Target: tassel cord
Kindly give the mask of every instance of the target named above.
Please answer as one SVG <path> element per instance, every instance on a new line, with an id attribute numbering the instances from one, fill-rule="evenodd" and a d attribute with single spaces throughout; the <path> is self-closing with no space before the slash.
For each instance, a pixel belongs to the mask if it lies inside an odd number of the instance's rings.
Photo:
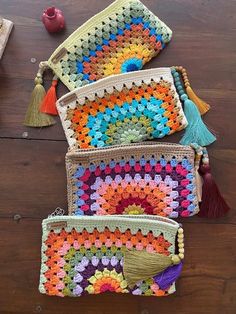
<path id="1" fill-rule="evenodd" d="M 48 62 L 46 61 L 42 61 L 39 63 L 39 67 L 36 77 L 41 78 L 43 81 L 43 75 L 46 69 L 48 69 Z"/>
<path id="2" fill-rule="evenodd" d="M 193 90 L 190 84 L 187 73 L 186 69 L 181 66 L 175 66 L 173 69 L 177 71 L 177 72 L 181 74 L 185 89 L 189 99 L 195 103 L 201 115 L 203 115 L 210 110 L 210 105 L 205 102 L 196 95 Z M 178 79 L 177 77 L 177 82 L 174 83 L 180 83 L 177 87 L 178 90 L 178 86 L 181 86 L 180 90 L 183 88 L 182 85 Z"/>

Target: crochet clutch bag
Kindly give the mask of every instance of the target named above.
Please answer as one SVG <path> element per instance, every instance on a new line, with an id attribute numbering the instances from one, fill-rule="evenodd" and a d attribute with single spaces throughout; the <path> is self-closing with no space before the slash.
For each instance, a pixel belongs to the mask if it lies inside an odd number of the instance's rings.
<path id="1" fill-rule="evenodd" d="M 199 203 L 201 200 L 201 216 L 216 217 L 221 216 L 228 208 L 218 191 L 210 173 L 209 161 L 206 149 L 197 145 L 187 146 L 176 144 L 146 142 L 141 144 L 134 144 L 95 149 L 87 149 L 67 152 L 66 157 L 68 205 L 69 214 L 80 215 L 144 214 L 150 214 L 174 218 L 191 216 L 199 212 Z M 198 173 L 199 165 L 202 179 Z"/>
<path id="2" fill-rule="evenodd" d="M 80 27 L 54 51 L 48 61 L 48 65 L 56 74 L 65 85 L 71 90 L 75 88 L 98 80 L 106 76 L 141 69 L 143 65 L 160 52 L 170 40 L 173 32 L 156 16 L 138 0 L 117 0 L 101 12 L 90 19 Z"/>
<path id="3" fill-rule="evenodd" d="M 123 144 L 134 142 L 140 142 L 149 139 L 160 138 L 172 134 L 185 128 L 190 123 L 185 135 L 180 143 L 187 144 L 194 142 L 204 145 L 211 143 L 215 139 L 203 123 L 198 109 L 185 93 L 183 85 L 181 81 L 181 75 L 184 79 L 186 72 L 176 71 L 176 67 L 171 68 L 159 68 L 134 72 L 108 77 L 97 82 L 77 89 L 62 97 L 57 103 L 58 110 L 69 146 L 73 148 L 89 148 Z M 180 96 L 183 99 L 185 110 L 187 112 L 188 122 L 185 116 L 180 100 Z M 185 84 L 188 84 L 188 78 Z"/>
<path id="4" fill-rule="evenodd" d="M 175 281 L 180 274 L 182 267 L 182 260 L 184 256 L 183 229 L 175 222 L 169 219 L 153 216 L 139 216 L 131 218 L 123 216 L 89 217 L 58 216 L 45 219 L 42 224 L 43 235 L 42 240 L 42 257 L 39 289 L 41 293 L 63 297 L 68 296 L 74 297 L 91 294 L 98 294 L 109 291 L 119 293 L 130 293 L 134 295 L 157 296 L 165 296 L 175 292 Z M 175 251 L 175 243 L 178 243 L 178 249 Z"/>
<path id="5" fill-rule="evenodd" d="M 90 19 L 80 27 L 63 42 L 53 53 L 48 61 L 40 63 L 39 70 L 36 79 L 36 85 L 41 84 L 44 70 L 49 67 L 62 82 L 71 90 L 95 81 L 107 76 L 141 69 L 145 63 L 146 63 L 159 53 L 171 39 L 172 31 L 156 16 L 138 0 L 117 0 L 101 12 Z M 29 126 L 46 126 L 53 123 L 41 115 L 41 120 L 38 116 L 38 121 L 32 120 L 26 115 L 25 124 Z M 50 104 L 49 99 L 45 104 L 41 106 L 41 112 L 52 114 L 56 114 L 55 110 Z M 55 76 L 53 85 L 56 85 L 57 78 Z"/>

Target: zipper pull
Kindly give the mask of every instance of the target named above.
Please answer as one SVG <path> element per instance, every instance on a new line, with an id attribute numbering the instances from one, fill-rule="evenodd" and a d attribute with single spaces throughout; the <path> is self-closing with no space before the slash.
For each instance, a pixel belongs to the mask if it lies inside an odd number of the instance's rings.
<path id="1" fill-rule="evenodd" d="M 63 216 L 65 213 L 64 209 L 63 209 L 59 207 L 58 207 L 47 217 L 50 218 L 57 216 Z"/>

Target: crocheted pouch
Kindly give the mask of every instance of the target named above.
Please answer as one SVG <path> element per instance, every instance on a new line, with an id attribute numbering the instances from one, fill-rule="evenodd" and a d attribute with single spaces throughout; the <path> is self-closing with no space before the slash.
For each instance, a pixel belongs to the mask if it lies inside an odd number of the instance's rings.
<path id="1" fill-rule="evenodd" d="M 218 217 L 227 212 L 228 208 L 218 191 L 214 187 L 213 180 L 210 173 L 209 161 L 206 149 L 197 145 L 187 146 L 175 144 L 147 142 L 140 144 L 134 144 L 95 149 L 73 150 L 67 153 L 66 158 L 68 204 L 69 214 L 80 215 L 137 214 L 151 214 L 175 218 L 179 216 L 186 217 L 191 216 L 199 212 L 199 203 L 201 199 L 201 216 Z M 199 165 L 202 178 L 198 173 Z M 202 183 L 203 185 L 203 196 L 202 193 Z"/>
<path id="2" fill-rule="evenodd" d="M 151 216 L 140 216 L 129 218 L 125 216 L 88 217 L 58 216 L 45 219 L 42 224 L 43 235 L 42 240 L 42 257 L 39 289 L 41 293 L 59 296 L 78 296 L 92 294 L 99 294 L 107 291 L 119 293 L 130 293 L 134 295 L 157 296 L 165 296 L 175 292 L 175 281 L 180 274 L 182 267 L 182 260 L 184 256 L 183 230 L 178 223 L 166 218 Z M 175 243 L 178 243 L 178 251 L 175 250 Z"/>
<path id="3" fill-rule="evenodd" d="M 75 88 L 95 81 L 112 74 L 117 74 L 141 69 L 143 65 L 160 52 L 170 40 L 173 32 L 156 16 L 138 0 L 117 0 L 101 12 L 90 19 L 80 27 L 54 51 L 48 61 L 48 65 L 56 74 L 65 85 L 71 90 Z"/>
<path id="4" fill-rule="evenodd" d="M 138 0 L 117 0 L 101 12 L 90 19 L 80 27 L 72 34 L 54 51 L 49 60 L 45 62 L 41 62 L 37 76 L 36 84 L 42 84 L 42 78 L 44 70 L 49 67 L 64 84 L 71 90 L 95 81 L 112 74 L 117 74 L 137 70 L 159 53 L 171 39 L 172 31 L 156 16 Z M 31 126 L 46 126 L 52 124 L 50 121 L 44 121 L 42 117 L 41 121 L 32 121 L 26 116 L 25 124 Z M 47 104 L 42 105 L 41 112 L 52 114 L 57 114 L 48 101 Z M 54 81 L 58 80 L 55 76 Z"/>
<path id="5" fill-rule="evenodd" d="M 203 123 L 199 124 L 198 121 L 202 121 L 199 111 L 193 102 L 190 101 L 187 95 L 184 91 L 184 87 L 180 79 L 182 72 L 175 71 L 177 67 L 171 68 L 159 68 L 140 71 L 108 77 L 97 82 L 77 89 L 60 98 L 57 103 L 58 110 L 69 146 L 73 148 L 83 148 L 100 147 L 119 144 L 124 144 L 132 142 L 139 142 L 147 139 L 160 138 L 172 134 L 185 128 L 189 122 L 190 127 L 182 140 L 182 144 L 189 144 L 192 142 L 196 142 L 203 146 L 212 142 L 212 134 L 207 130 L 210 135 L 210 142 L 206 136 L 199 136 L 199 132 L 203 133 L 206 128 Z M 183 111 L 179 96 L 184 100 L 184 105 L 188 115 L 188 122 Z M 189 108 L 189 101 L 195 112 L 191 115 L 188 114 Z M 198 123 L 199 125 L 198 129 L 192 125 Z M 188 80 L 184 84 L 188 84 Z"/>

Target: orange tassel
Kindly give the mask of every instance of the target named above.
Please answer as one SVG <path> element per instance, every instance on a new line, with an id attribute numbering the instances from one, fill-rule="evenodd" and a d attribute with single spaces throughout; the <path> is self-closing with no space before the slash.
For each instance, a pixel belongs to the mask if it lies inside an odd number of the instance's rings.
<path id="1" fill-rule="evenodd" d="M 190 84 L 187 73 L 186 69 L 181 66 L 177 66 L 175 67 L 176 71 L 177 71 L 181 73 L 184 84 L 188 97 L 197 107 L 201 115 L 203 115 L 207 112 L 209 111 L 210 107 L 211 106 L 197 96 L 191 87 Z"/>
<path id="2" fill-rule="evenodd" d="M 41 105 L 40 110 L 41 112 L 53 115 L 58 115 L 58 112 L 56 106 L 57 97 L 56 94 L 56 88 L 58 81 L 56 78 L 53 78 L 52 84 L 44 98 Z"/>
<path id="3" fill-rule="evenodd" d="M 210 107 L 210 105 L 205 102 L 196 95 L 190 86 L 187 86 L 186 89 L 187 94 L 190 100 L 191 100 L 195 103 L 198 108 L 201 115 L 203 115 L 207 112 L 209 111 Z"/>

